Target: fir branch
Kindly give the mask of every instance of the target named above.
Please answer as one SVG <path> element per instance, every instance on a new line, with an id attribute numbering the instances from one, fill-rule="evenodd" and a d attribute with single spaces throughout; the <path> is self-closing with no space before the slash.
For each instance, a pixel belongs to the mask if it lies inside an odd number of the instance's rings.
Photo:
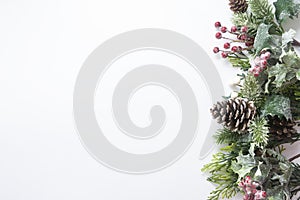
<path id="1" fill-rule="evenodd" d="M 261 19 L 265 19 L 263 20 L 268 21 L 273 22 L 274 16 L 273 9 L 271 5 L 269 4 L 268 0 L 249 0 L 249 2 L 248 2 L 251 9 L 251 11 L 256 18 Z"/>
<path id="2" fill-rule="evenodd" d="M 251 68 L 251 66 L 249 62 L 249 59 L 247 58 L 232 57 L 228 57 L 229 61 L 232 65 L 233 67 L 237 67 L 242 69 L 242 70 L 246 71 Z"/>
<path id="3" fill-rule="evenodd" d="M 215 136 L 216 142 L 218 144 L 230 144 L 237 141 L 241 136 L 239 133 L 235 132 L 232 131 L 226 128 L 222 129 L 218 131 L 217 132 Z"/>
<path id="4" fill-rule="evenodd" d="M 237 155 L 234 153 L 233 148 L 234 150 L 234 145 L 230 145 L 222 149 L 225 150 L 226 148 L 226 151 L 219 152 L 213 155 L 213 157 L 210 163 L 206 164 L 202 169 L 203 172 L 209 172 L 210 176 L 207 180 L 217 185 L 216 189 L 210 193 L 209 200 L 218 200 L 221 198 L 230 198 L 236 195 L 237 191 L 238 193 L 237 180 L 238 176 L 233 171 L 231 168 L 231 161 L 235 159 Z"/>
<path id="5" fill-rule="evenodd" d="M 254 101 L 255 104 L 258 108 L 262 102 L 263 97 L 261 96 L 263 92 L 260 85 L 259 84 L 258 80 L 251 74 L 249 74 L 245 77 L 244 82 L 240 90 L 239 95 L 240 96 L 244 98 L 246 98 L 252 101 Z"/>
<path id="6" fill-rule="evenodd" d="M 266 119 L 264 118 L 256 118 L 255 120 L 251 121 L 249 128 L 249 132 L 252 134 L 252 138 L 253 142 L 256 146 L 261 148 L 265 147 L 268 143 L 268 133 L 269 131 L 267 125 L 268 124 Z"/>

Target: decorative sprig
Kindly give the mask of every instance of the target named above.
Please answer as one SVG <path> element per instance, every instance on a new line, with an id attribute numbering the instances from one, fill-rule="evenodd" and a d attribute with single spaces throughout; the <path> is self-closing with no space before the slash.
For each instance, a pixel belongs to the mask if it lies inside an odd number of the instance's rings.
<path id="1" fill-rule="evenodd" d="M 224 127 L 215 134 L 216 144 L 226 145 L 219 152 L 214 155 L 211 161 L 203 167 L 202 171 L 209 173 L 208 181 L 217 185 L 215 189 L 207 199 L 214 200 L 230 198 L 238 192 L 242 192 L 245 200 L 258 200 L 262 199 L 275 200 L 289 200 L 300 192 L 300 165 L 293 161 L 300 159 L 300 153 L 288 159 L 283 155 L 284 149 L 284 144 L 300 141 L 300 134 L 294 127 L 298 122 L 294 120 L 300 120 L 300 59 L 293 47 L 300 46 L 300 44 L 294 37 L 296 32 L 291 29 L 287 31 L 283 29 L 283 24 L 287 18 L 297 17 L 300 12 L 300 2 L 295 0 L 277 0 L 272 4 L 267 0 L 230 0 L 230 9 L 234 12 L 232 21 L 234 25 L 228 28 L 219 22 L 214 23 L 217 30 L 215 37 L 225 41 L 222 48 L 214 47 L 213 52 L 217 54 L 220 53 L 223 58 L 228 59 L 232 66 L 242 70 L 236 89 L 235 94 L 225 101 L 216 103 L 211 110 L 213 117 Z"/>

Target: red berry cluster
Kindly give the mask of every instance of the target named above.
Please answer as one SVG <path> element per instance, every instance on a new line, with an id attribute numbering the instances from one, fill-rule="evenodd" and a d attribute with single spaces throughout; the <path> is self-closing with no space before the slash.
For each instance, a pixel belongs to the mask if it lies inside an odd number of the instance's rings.
<path id="1" fill-rule="evenodd" d="M 242 51 L 247 50 L 249 50 L 249 47 L 252 47 L 254 43 L 254 37 L 251 36 L 247 34 L 248 30 L 248 26 L 244 26 L 240 28 L 233 26 L 229 29 L 225 26 L 222 26 L 220 22 L 215 22 L 215 26 L 218 30 L 218 32 L 214 36 L 218 39 L 225 39 L 228 41 L 223 44 L 224 50 L 222 50 L 218 47 L 214 47 L 213 52 L 217 53 L 221 52 L 221 56 L 224 58 L 228 58 L 228 55 L 233 54 L 238 56 L 243 54 Z M 236 37 L 234 39 L 230 38 L 224 37 L 225 33 L 228 33 L 234 36 Z M 236 45 L 232 46 L 233 43 L 239 43 L 239 45 Z"/>
<path id="2" fill-rule="evenodd" d="M 242 180 L 239 184 L 239 185 L 243 190 L 245 193 L 243 200 L 262 200 L 266 198 L 267 197 L 267 193 L 261 189 L 261 188 L 260 184 L 252 180 L 250 176 L 246 176 L 244 180 L 243 178 Z"/>
<path id="3" fill-rule="evenodd" d="M 267 68 L 267 60 L 270 58 L 271 54 L 270 52 L 266 51 L 267 52 L 263 52 L 260 56 L 258 56 L 251 62 L 251 66 L 252 66 L 249 70 L 249 72 L 253 74 L 253 75 L 257 77 L 258 76 L 259 76 L 261 72 Z"/>

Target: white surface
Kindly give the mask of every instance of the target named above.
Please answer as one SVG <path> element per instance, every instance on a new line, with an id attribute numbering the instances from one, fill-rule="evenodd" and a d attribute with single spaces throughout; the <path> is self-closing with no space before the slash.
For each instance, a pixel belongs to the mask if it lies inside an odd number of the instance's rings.
<path id="1" fill-rule="evenodd" d="M 0 41 L 0 90 L 1 94 L 0 107 L 0 199 L 11 200 L 61 200 L 65 199 L 80 200 L 84 199 L 95 200 L 117 200 L 121 199 L 140 200 L 165 200 L 169 199 L 178 200 L 186 199 L 193 200 L 204 199 L 214 187 L 205 180 L 205 176 L 200 171 L 203 164 L 208 162 L 209 158 L 203 161 L 198 160 L 203 137 L 200 129 L 197 139 L 185 156 L 172 166 L 158 173 L 138 176 L 118 173 L 103 166 L 94 160 L 86 151 L 81 144 L 74 127 L 72 111 L 72 94 L 76 77 L 84 60 L 102 42 L 117 34 L 137 28 L 163 28 L 173 30 L 186 35 L 201 45 L 213 60 L 222 76 L 227 93 L 231 92 L 228 84 L 237 72 L 223 61 L 210 52 L 217 42 L 214 38 L 214 30 L 213 23 L 219 19 L 225 24 L 230 24 L 230 13 L 226 3 L 218 0 L 203 1 L 155 0 L 150 1 L 140 0 L 129 0 L 125 1 L 117 0 L 54 0 L 50 1 L 42 0 L 1 0 L 0 5 L 0 20 L 1 24 Z M 202 104 L 210 106 L 209 98 L 203 100 Z M 299 24 L 297 37 L 300 38 Z M 203 119 L 208 118 L 204 113 Z"/>

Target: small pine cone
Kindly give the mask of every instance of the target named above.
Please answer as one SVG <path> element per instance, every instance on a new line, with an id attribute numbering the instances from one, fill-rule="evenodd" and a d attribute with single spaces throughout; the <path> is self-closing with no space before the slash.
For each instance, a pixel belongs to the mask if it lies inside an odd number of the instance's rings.
<path id="1" fill-rule="evenodd" d="M 279 140 L 287 138 L 290 138 L 298 134 L 295 128 L 294 127 L 296 126 L 296 122 L 290 119 L 287 120 L 285 117 L 280 118 L 278 115 L 272 116 L 268 115 L 269 127 L 269 131 L 270 137 L 272 137 L 275 139 Z"/>
<path id="2" fill-rule="evenodd" d="M 231 10 L 235 13 L 243 13 L 247 11 L 248 5 L 247 0 L 229 0 L 229 5 Z"/>
<path id="3" fill-rule="evenodd" d="M 250 122 L 254 117 L 256 113 L 256 109 L 254 105 L 253 101 L 249 101 L 246 99 L 240 98 L 236 98 L 234 99 L 230 99 L 226 101 L 218 102 L 213 106 L 210 110 L 214 119 L 216 119 L 218 123 L 222 124 L 229 129 L 233 131 L 238 131 L 242 132 L 246 131 L 249 126 Z"/>

